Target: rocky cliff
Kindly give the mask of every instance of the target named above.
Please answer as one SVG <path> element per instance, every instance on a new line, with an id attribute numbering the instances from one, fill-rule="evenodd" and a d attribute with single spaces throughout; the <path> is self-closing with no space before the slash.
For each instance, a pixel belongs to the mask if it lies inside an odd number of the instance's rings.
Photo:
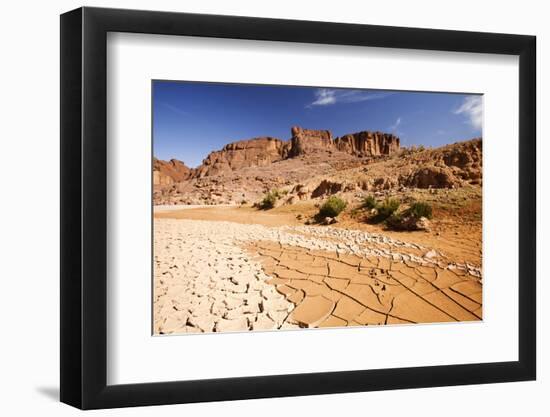
<path id="1" fill-rule="evenodd" d="M 280 139 L 269 137 L 261 137 L 248 140 L 244 140 L 231 143 L 224 146 L 222 150 L 211 152 L 194 173 L 194 178 L 201 178 L 207 176 L 217 175 L 233 171 L 252 166 L 265 166 L 277 161 L 285 158 L 288 153 L 288 144 Z"/>
<path id="2" fill-rule="evenodd" d="M 334 143 L 336 148 L 341 151 L 361 157 L 391 155 L 397 152 L 400 148 L 400 139 L 394 135 L 380 132 L 363 131 L 358 133 L 348 134 L 335 139 Z"/>
<path id="3" fill-rule="evenodd" d="M 301 148 L 302 155 L 290 156 L 292 141 L 280 141 L 281 145 L 272 144 L 272 157 L 281 159 L 265 165 L 256 165 L 247 160 L 247 166 L 233 170 L 240 155 L 244 155 L 246 149 L 255 149 L 247 144 L 229 144 L 223 154 L 222 162 L 212 165 L 226 168 L 220 175 L 193 176 L 198 170 L 192 170 L 190 178 L 181 182 L 154 186 L 154 204 L 240 204 L 258 202 L 267 191 L 277 189 L 283 191 L 284 198 L 280 199 L 279 204 L 293 204 L 302 200 L 325 198 L 336 193 L 349 197 L 353 195 L 358 198 L 372 192 L 381 198 L 397 191 L 428 189 L 435 190 L 470 189 L 482 186 L 482 138 L 475 139 L 443 146 L 435 149 L 419 147 L 404 148 L 394 155 L 388 156 L 384 152 L 395 152 L 396 144 L 390 139 L 379 141 L 374 134 L 369 142 L 368 135 L 358 135 L 348 143 L 350 148 L 342 152 L 335 148 L 344 144 L 335 138 L 332 145 L 323 140 L 323 135 L 312 135 L 306 148 Z M 369 158 L 361 158 L 356 155 L 375 154 Z M 227 157 L 236 151 L 232 158 Z M 375 156 L 379 151 L 382 156 Z M 319 145 L 311 147 L 315 142 Z"/>
<path id="4" fill-rule="evenodd" d="M 304 129 L 295 125 L 291 130 L 292 137 L 290 141 L 289 157 L 294 157 L 321 150 L 330 150 L 334 148 L 334 143 L 331 132 L 327 130 L 318 130 Z"/>
<path id="5" fill-rule="evenodd" d="M 201 166 L 192 171 L 191 177 L 200 178 L 228 173 L 248 167 L 259 167 L 266 166 L 274 162 L 320 152 L 341 152 L 358 157 L 369 157 L 387 155 L 392 155 L 400 149 L 399 138 L 388 133 L 364 131 L 345 135 L 334 139 L 330 131 L 326 130 L 312 130 L 294 126 L 291 130 L 291 139 L 287 141 L 271 137 L 262 137 L 239 141 L 228 144 L 218 151 L 211 152 L 204 160 Z"/>

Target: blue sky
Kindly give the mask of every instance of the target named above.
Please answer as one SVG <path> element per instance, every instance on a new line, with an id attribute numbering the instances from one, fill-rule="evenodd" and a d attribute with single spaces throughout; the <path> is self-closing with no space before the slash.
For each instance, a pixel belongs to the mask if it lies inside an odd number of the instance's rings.
<path id="1" fill-rule="evenodd" d="M 153 81 L 153 136 L 154 156 L 166 160 L 173 158 L 181 160 L 191 167 L 199 166 L 209 152 L 220 149 L 226 144 L 234 141 L 262 136 L 271 136 L 285 140 L 290 138 L 290 127 L 296 125 L 310 129 L 329 129 L 335 137 L 364 130 L 377 130 L 395 134 L 400 137 L 402 146 L 420 145 L 437 147 L 449 143 L 481 136 L 482 124 L 482 97 L 478 95 L 395 91 L 385 90 L 367 90 L 212 83 Z"/>

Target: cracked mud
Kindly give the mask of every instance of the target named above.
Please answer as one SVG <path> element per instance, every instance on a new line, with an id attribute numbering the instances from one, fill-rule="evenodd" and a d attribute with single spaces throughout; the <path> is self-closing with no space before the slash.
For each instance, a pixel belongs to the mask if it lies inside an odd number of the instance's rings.
<path id="1" fill-rule="evenodd" d="M 456 262 L 434 249 L 368 232 L 316 226 L 288 226 L 270 227 L 258 224 L 245 224 L 233 222 L 162 218 L 154 218 L 154 333 L 160 334 L 262 330 L 466 321 L 482 320 L 482 282 L 480 265 Z"/>

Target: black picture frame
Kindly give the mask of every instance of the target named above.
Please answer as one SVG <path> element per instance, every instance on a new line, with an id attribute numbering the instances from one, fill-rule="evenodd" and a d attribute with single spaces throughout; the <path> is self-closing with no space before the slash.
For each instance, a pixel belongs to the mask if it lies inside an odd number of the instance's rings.
<path id="1" fill-rule="evenodd" d="M 85 7 L 63 14 L 61 18 L 61 307 L 61 401 L 82 409 L 90 409 L 290 396 L 534 380 L 536 376 L 536 93 L 536 38 L 532 36 L 288 20 L 96 8 Z M 106 41 L 108 32 L 120 32 L 276 41 L 517 55 L 519 59 L 519 339 L 518 361 L 369 370 L 265 376 L 154 383 L 146 383 L 108 386 L 106 382 L 107 368 L 107 180 Z"/>

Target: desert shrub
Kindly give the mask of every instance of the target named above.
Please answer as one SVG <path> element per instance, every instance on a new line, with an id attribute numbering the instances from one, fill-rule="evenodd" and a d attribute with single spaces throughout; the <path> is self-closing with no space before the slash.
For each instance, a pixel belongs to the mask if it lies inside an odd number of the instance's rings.
<path id="1" fill-rule="evenodd" d="M 388 218 L 398 210 L 400 206 L 400 202 L 396 199 L 392 198 L 386 198 L 383 202 L 377 205 L 377 220 L 382 221 Z"/>
<path id="2" fill-rule="evenodd" d="M 269 192 L 277 199 L 279 199 L 283 197 L 288 194 L 288 190 L 273 189 Z"/>
<path id="3" fill-rule="evenodd" d="M 347 204 L 344 200 L 336 196 L 331 196 L 320 208 L 317 216 L 321 219 L 327 217 L 335 217 L 339 215 L 345 208 Z"/>
<path id="4" fill-rule="evenodd" d="M 430 219 L 431 219 L 433 214 L 432 211 L 432 207 L 429 203 L 423 202 L 414 202 L 410 207 L 408 210 L 409 213 L 416 218 L 424 217 Z"/>
<path id="5" fill-rule="evenodd" d="M 259 209 L 266 210 L 274 208 L 277 200 L 278 200 L 280 196 L 277 190 L 273 190 L 265 194 L 263 198 L 258 205 Z"/>
<path id="6" fill-rule="evenodd" d="M 368 209 L 372 209 L 377 207 L 377 203 L 375 198 L 371 194 L 363 199 L 363 203 L 362 205 L 363 207 Z"/>
<path id="7" fill-rule="evenodd" d="M 396 212 L 391 215 L 385 220 L 385 223 L 388 228 L 396 230 L 400 230 L 402 229 L 403 221 L 404 219 L 402 214 L 400 213 L 396 213 Z"/>

